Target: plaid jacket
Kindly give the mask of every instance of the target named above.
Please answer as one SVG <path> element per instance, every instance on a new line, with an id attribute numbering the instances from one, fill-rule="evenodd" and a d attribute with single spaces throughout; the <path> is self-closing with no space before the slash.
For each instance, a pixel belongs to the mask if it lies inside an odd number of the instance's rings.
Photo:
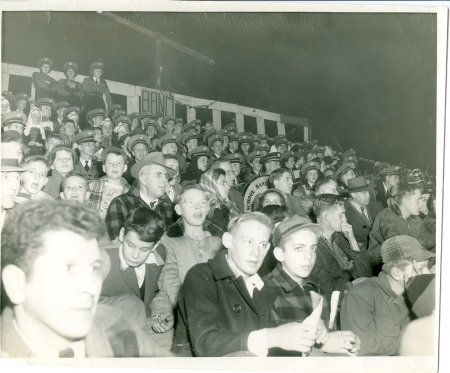
<path id="1" fill-rule="evenodd" d="M 101 204 L 103 191 L 104 186 L 107 181 L 107 176 L 102 177 L 102 178 L 95 180 L 89 182 L 90 196 L 88 203 L 88 205 L 93 207 L 97 212 L 99 209 Z M 123 178 L 121 178 L 121 182 L 123 189 L 123 193 L 121 194 L 127 193 L 130 188 L 130 186 L 127 181 Z"/>
<path id="2" fill-rule="evenodd" d="M 127 193 L 114 198 L 109 206 L 105 219 L 110 239 L 113 240 L 119 236 L 120 229 L 124 226 L 126 220 L 130 213 L 136 209 L 142 207 L 150 208 L 140 197 L 140 190 L 138 184 L 133 184 L 130 188 Z M 170 226 L 174 221 L 174 205 L 166 194 L 158 199 L 158 204 L 154 209 L 154 211 L 158 212 L 164 220 L 167 226 Z"/>
<path id="3" fill-rule="evenodd" d="M 313 312 L 310 292 L 313 291 L 320 294 L 320 288 L 312 282 L 307 280 L 301 286 L 288 275 L 282 268 L 279 262 L 274 270 L 266 276 L 264 278 L 265 283 L 272 287 L 277 289 L 278 295 L 269 314 L 269 327 L 274 327 L 291 322 L 302 322 Z M 330 311 L 326 300 L 324 296 L 322 315 L 322 319 L 328 325 Z"/>

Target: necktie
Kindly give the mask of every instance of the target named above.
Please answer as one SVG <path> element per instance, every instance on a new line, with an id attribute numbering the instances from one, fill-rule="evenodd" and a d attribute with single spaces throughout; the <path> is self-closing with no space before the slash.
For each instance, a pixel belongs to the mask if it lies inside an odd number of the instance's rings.
<path id="1" fill-rule="evenodd" d="M 89 170 L 89 166 L 88 161 L 85 161 L 85 165 L 84 168 L 86 171 L 87 173 Z"/>
<path id="2" fill-rule="evenodd" d="M 157 201 L 152 201 L 154 202 L 150 202 L 149 205 L 151 209 L 154 209 L 156 202 Z"/>
<path id="3" fill-rule="evenodd" d="M 360 207 L 362 215 L 367 218 L 367 215 L 366 215 L 364 206 L 362 206 Z"/>
<path id="4" fill-rule="evenodd" d="M 95 77 L 96 84 L 99 84 L 99 80 L 96 78 Z"/>
<path id="5" fill-rule="evenodd" d="M 74 358 L 74 353 L 73 349 L 69 347 L 70 348 L 64 349 L 66 350 L 59 351 L 59 357 L 62 358 Z"/>

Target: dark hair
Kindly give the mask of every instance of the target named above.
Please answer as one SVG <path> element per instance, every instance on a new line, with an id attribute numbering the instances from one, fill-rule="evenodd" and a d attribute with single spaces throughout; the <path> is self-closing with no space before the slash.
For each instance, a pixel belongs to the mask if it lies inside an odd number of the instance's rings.
<path id="1" fill-rule="evenodd" d="M 260 211 L 269 217 L 273 223 L 274 224 L 281 222 L 288 218 L 287 210 L 286 206 L 272 205 L 268 205 L 264 207 L 260 210 Z"/>
<path id="2" fill-rule="evenodd" d="M 45 157 L 41 155 L 26 155 L 22 160 L 20 164 L 20 167 L 23 168 L 24 166 L 29 164 L 33 162 L 40 162 L 44 164 L 47 168 L 47 173 L 49 168 Z"/>
<path id="3" fill-rule="evenodd" d="M 164 159 L 174 159 L 178 161 L 178 159 L 176 155 L 172 154 L 163 154 Z"/>
<path id="4" fill-rule="evenodd" d="M 252 205 L 252 211 L 260 211 L 264 208 L 263 207 L 264 198 L 267 194 L 272 193 L 278 194 L 283 204 L 284 207 L 286 203 L 286 198 L 282 192 L 280 190 L 276 189 L 268 189 L 262 193 L 259 197 L 259 199 L 257 195 L 255 198 Z"/>
<path id="5" fill-rule="evenodd" d="M 319 193 L 321 188 L 326 185 L 330 183 L 331 181 L 335 181 L 337 183 L 336 179 L 332 177 L 326 176 L 328 177 L 324 177 L 317 181 L 316 182 L 314 185 L 314 191 L 317 193 Z"/>
<path id="6" fill-rule="evenodd" d="M 50 166 L 54 163 L 58 151 L 66 151 L 70 153 L 72 155 L 73 163 L 76 163 L 78 157 L 75 151 L 75 150 L 72 149 L 65 145 L 59 144 L 61 145 L 56 145 L 51 151 L 48 157 L 48 165 Z"/>
<path id="7" fill-rule="evenodd" d="M 138 236 L 141 241 L 153 243 L 159 241 L 166 230 L 166 226 L 164 221 L 161 217 L 156 211 L 143 207 L 136 209 L 126 221 L 124 227 L 124 232 L 125 236 L 128 232 L 135 232 Z"/>
<path id="8" fill-rule="evenodd" d="M 226 172 L 221 168 L 214 168 L 216 169 L 212 169 L 212 174 L 211 174 L 214 181 L 217 181 L 221 175 L 222 175 L 226 177 Z"/>
<path id="9" fill-rule="evenodd" d="M 79 177 L 83 179 L 86 183 L 87 192 L 89 189 L 88 183 L 85 177 L 81 174 L 77 172 L 71 171 L 63 178 L 60 187 L 60 192 L 63 192 L 68 178 L 73 177 Z"/>
<path id="10" fill-rule="evenodd" d="M 106 153 L 105 154 L 105 160 L 106 162 L 106 158 L 108 154 L 114 154 L 120 156 L 124 159 L 124 164 L 127 164 L 127 156 L 123 154 L 123 153 L 116 150 L 110 150 Z"/>
<path id="11" fill-rule="evenodd" d="M 50 139 L 56 139 L 62 141 L 64 141 L 63 137 L 59 134 L 57 133 L 51 132 L 46 136 L 47 142 Z"/>
<path id="12" fill-rule="evenodd" d="M 388 203 L 388 207 L 397 214 L 401 216 L 402 216 L 401 209 L 400 211 L 400 206 L 402 202 L 404 199 L 410 197 L 413 193 L 414 195 L 415 190 L 422 190 L 421 187 L 415 184 L 402 183 L 397 186 L 397 192 L 394 198 L 389 198 L 387 202 Z"/>
<path id="13" fill-rule="evenodd" d="M 344 204 L 345 200 L 346 199 L 342 196 L 338 196 L 333 194 L 322 194 L 317 197 L 313 204 L 313 212 L 317 219 L 324 212 L 332 209 L 337 206 L 341 206 Z"/>
<path id="14" fill-rule="evenodd" d="M 40 254 L 43 248 L 43 238 L 46 233 L 62 231 L 66 230 L 80 235 L 86 239 L 95 239 L 99 240 L 106 235 L 106 226 L 98 214 L 88 207 L 78 202 L 46 199 L 38 201 L 33 200 L 14 208 L 6 220 L 1 234 L 1 269 L 10 264 L 15 265 L 23 270 L 28 278 L 32 273 L 32 268 L 35 260 Z"/>
<path id="15" fill-rule="evenodd" d="M 436 192 L 432 192 L 429 197 L 427 201 L 427 207 L 429 211 L 431 211 L 435 212 L 433 202 L 434 201 L 436 200 Z"/>
<path id="16" fill-rule="evenodd" d="M 66 123 L 70 123 L 69 122 L 74 124 L 75 125 L 76 125 L 74 120 L 67 118 L 63 121 L 63 127 Z"/>
<path id="17" fill-rule="evenodd" d="M 124 144 L 127 138 L 131 138 L 131 135 L 129 133 L 122 135 L 117 141 L 118 147 L 122 147 Z"/>
<path id="18" fill-rule="evenodd" d="M 267 184 L 268 188 L 271 189 L 276 188 L 274 185 L 274 181 L 279 180 L 280 180 L 282 176 L 284 173 L 288 173 L 291 174 L 291 171 L 285 168 L 279 168 L 277 169 L 272 171 L 269 177 Z"/>

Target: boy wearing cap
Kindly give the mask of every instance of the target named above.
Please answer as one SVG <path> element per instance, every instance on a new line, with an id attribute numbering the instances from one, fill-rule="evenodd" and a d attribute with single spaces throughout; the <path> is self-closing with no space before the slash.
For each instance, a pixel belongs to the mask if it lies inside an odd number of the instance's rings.
<path id="1" fill-rule="evenodd" d="M 271 328 L 265 328 L 269 311 L 277 295 L 273 288 L 266 286 L 257 273 L 270 246 L 269 240 L 273 226 L 271 220 L 264 214 L 256 212 L 241 215 L 232 219 L 228 225 L 228 231 L 222 236 L 222 241 L 227 250 L 223 250 L 206 263 L 197 264 L 188 271 L 178 298 L 179 309 L 174 348 L 195 356 L 267 356 L 268 349 L 276 347 L 308 353 L 318 336 L 316 327 L 298 323 L 290 323 Z"/>
<path id="2" fill-rule="evenodd" d="M 127 157 L 125 153 L 121 148 L 110 147 L 103 150 L 102 155 L 103 171 L 107 174 L 100 179 L 89 182 L 90 196 L 88 204 L 94 208 L 104 220 L 109 205 L 114 198 L 128 191 L 130 186 L 126 180 L 122 176 L 127 168 Z"/>
<path id="3" fill-rule="evenodd" d="M 55 91 L 54 90 L 57 84 L 56 80 L 48 75 L 50 73 L 53 62 L 50 58 L 41 58 L 38 62 L 40 72 L 34 72 L 32 75 L 32 79 L 35 90 L 35 101 L 37 101 L 41 98 L 46 97 L 50 98 L 54 98 Z"/>
<path id="4" fill-rule="evenodd" d="M 244 181 L 250 183 L 257 178 L 261 177 L 262 175 L 262 165 L 260 161 L 260 160 L 263 155 L 261 151 L 254 151 L 247 156 L 247 161 L 251 168 L 245 175 L 244 177 Z"/>
<path id="5" fill-rule="evenodd" d="M 16 111 L 18 111 L 27 115 L 28 112 L 29 114 L 29 110 L 27 110 L 28 102 L 29 98 L 30 98 L 28 94 L 24 93 L 20 93 L 15 96 L 17 102 L 17 106 Z"/>
<path id="6" fill-rule="evenodd" d="M 139 181 L 133 184 L 127 192 L 113 199 L 108 209 L 105 219 L 107 226 L 110 239 L 113 240 L 119 236 L 120 231 L 129 215 L 137 208 L 142 207 L 153 210 L 159 213 L 164 220 L 167 226 L 173 224 L 173 210 L 174 206 L 172 202 L 165 192 L 167 185 L 169 179 L 175 176 L 176 172 L 167 166 L 166 168 L 163 154 L 158 152 L 153 152 L 146 155 L 141 161 L 136 163 L 131 169 L 131 175 Z"/>
<path id="7" fill-rule="evenodd" d="M 393 188 L 398 186 L 400 182 L 400 171 L 401 171 L 399 166 L 394 166 L 386 168 L 380 171 L 381 179 L 377 183 L 375 190 L 377 197 L 377 201 L 380 201 L 385 208 L 388 207 L 387 200 L 393 197 L 391 192 Z"/>
<path id="8" fill-rule="evenodd" d="M 272 152 L 260 158 L 260 162 L 263 164 L 265 171 L 265 175 L 268 176 L 275 170 L 279 168 L 280 168 L 280 160 L 281 154 L 278 152 Z"/>
<path id="9" fill-rule="evenodd" d="M 53 132 L 56 133 L 60 133 L 60 130 L 63 124 L 65 114 L 70 105 L 68 102 L 64 101 L 60 101 L 55 103 L 54 107 L 54 111 L 56 112 L 57 117 L 53 122 Z"/>
<path id="10" fill-rule="evenodd" d="M 159 147 L 161 150 L 162 154 L 171 154 L 176 155 L 177 153 L 177 146 L 176 142 L 177 138 L 176 136 L 170 133 L 168 133 L 162 137 L 158 142 Z"/>
<path id="11" fill-rule="evenodd" d="M 99 170 L 99 165 L 93 157 L 96 151 L 94 134 L 95 134 L 93 130 L 87 130 L 81 132 L 73 138 L 73 144 L 77 144 L 77 149 L 79 150 L 80 154 L 78 161 L 74 166 L 74 171 L 84 176 L 88 181 L 93 180 L 98 178 L 100 173 Z"/>
<path id="12" fill-rule="evenodd" d="M 329 310 L 327 302 L 320 294 L 320 289 L 308 278 L 315 264 L 318 239 L 322 236 L 323 230 L 318 224 L 313 224 L 305 218 L 296 216 L 280 223 L 276 228 L 273 235 L 274 255 L 279 262 L 273 271 L 264 278 L 265 283 L 276 290 L 278 295 L 269 314 L 268 326 L 274 327 L 291 322 L 301 323 L 311 315 L 318 304 L 322 302 L 322 312 L 316 320 L 319 337 L 316 341 L 316 346 L 323 352 L 344 354 L 355 356 L 359 349 L 359 342 L 357 336 L 349 331 L 338 331 L 327 333 L 327 327 L 329 320 Z M 302 356 L 299 353 L 277 349 L 270 352 L 272 356 Z M 314 347 L 311 356 L 321 355 Z"/>
<path id="13" fill-rule="evenodd" d="M 348 179 L 348 190 L 350 197 L 346 200 L 344 205 L 347 222 L 352 225 L 355 238 L 360 248 L 365 251 L 367 250 L 369 241 L 369 234 L 376 216 L 383 208 L 380 202 L 372 202 L 370 199 L 371 195 L 370 192 L 375 186 L 375 184 L 368 184 L 364 176 L 360 176 L 353 179 Z"/>
<path id="14" fill-rule="evenodd" d="M 150 139 L 146 135 L 140 134 L 139 135 L 135 135 L 130 138 L 127 144 L 128 151 L 132 154 L 133 158 L 129 164 L 126 170 L 123 175 L 125 179 L 130 185 L 134 182 L 134 178 L 131 174 L 131 169 L 134 164 L 140 161 L 148 154 L 148 150 L 151 145 Z"/>
<path id="15" fill-rule="evenodd" d="M 216 160 L 222 158 L 223 145 L 223 141 L 221 137 L 219 135 L 215 134 L 208 138 L 208 146 L 212 151 L 212 156 L 213 160 Z"/>
<path id="16" fill-rule="evenodd" d="M 408 280 L 420 274 L 429 273 L 427 266 L 429 259 L 436 255 L 424 250 L 417 240 L 408 236 L 399 235 L 386 240 L 383 244 L 381 249 L 383 264 L 383 269 L 378 276 L 363 280 L 353 286 L 342 301 L 341 307 L 341 328 L 353 331 L 361 340 L 360 356 L 380 355 L 384 356 L 397 355 L 401 335 L 410 318 L 409 311 L 403 296 Z"/>
<path id="17" fill-rule="evenodd" d="M 26 117 L 24 117 L 24 114 L 18 111 L 12 111 L 3 115 L 2 120 L 3 131 L 15 131 L 22 135 L 26 124 Z"/>

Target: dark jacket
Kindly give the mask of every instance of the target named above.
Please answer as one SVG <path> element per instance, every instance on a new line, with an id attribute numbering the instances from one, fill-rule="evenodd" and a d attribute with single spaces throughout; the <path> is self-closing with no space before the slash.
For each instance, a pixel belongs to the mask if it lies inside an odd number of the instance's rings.
<path id="1" fill-rule="evenodd" d="M 105 247 L 106 251 L 110 258 L 111 268 L 108 275 L 103 283 L 101 294 L 101 299 L 124 294 L 133 294 L 141 299 L 140 291 L 135 270 L 130 267 L 123 271 L 120 267 L 120 262 L 119 251 L 121 244 L 119 241 L 113 241 L 109 247 Z M 149 264 L 145 264 L 144 295 L 143 304 L 144 302 L 147 318 L 152 317 L 150 305 L 159 290 L 158 285 L 158 281 L 164 265 Z M 163 245 L 159 245 L 155 250 L 164 262 L 166 261 L 166 251 Z"/>
<path id="2" fill-rule="evenodd" d="M 269 311 L 277 295 L 275 291 L 268 286 L 264 286 L 259 292 L 256 288 L 252 299 L 249 294 L 242 277 L 236 278 L 229 266 L 225 256 L 227 251 L 223 250 L 206 263 L 196 264 L 187 274 L 178 299 L 179 304 L 178 321 L 175 336 L 175 346 L 185 351 L 191 351 L 194 356 L 222 356 L 239 351 L 248 351 L 247 343 L 250 332 L 264 328 L 267 322 Z"/>
<path id="3" fill-rule="evenodd" d="M 380 179 L 377 183 L 376 188 L 375 186 L 374 190 L 376 194 L 376 200 L 380 202 L 384 208 L 388 207 L 387 201 L 389 198 L 393 198 L 389 191 L 387 193 L 386 191 L 383 183 L 383 179 Z"/>
<path id="4" fill-rule="evenodd" d="M 351 198 L 348 198 L 344 204 L 346 212 L 345 213 L 348 223 L 352 225 L 353 231 L 355 238 L 358 243 L 359 247 L 364 250 L 367 250 L 369 242 L 369 234 L 376 216 L 383 208 L 380 202 L 370 203 L 366 206 L 366 210 L 369 216 L 369 220 L 359 211 L 356 208 L 351 202 Z"/>
<path id="5" fill-rule="evenodd" d="M 128 192 L 117 197 L 112 200 L 108 208 L 105 219 L 110 239 L 113 240 L 119 236 L 120 230 L 124 225 L 126 220 L 131 213 L 138 208 L 143 207 L 150 209 L 149 205 L 141 199 L 139 185 L 135 182 L 130 188 Z M 158 199 L 158 204 L 154 209 L 154 211 L 158 212 L 164 220 L 167 227 L 173 223 L 174 211 L 174 205 L 168 196 L 165 194 Z"/>
<path id="6" fill-rule="evenodd" d="M 416 239 L 424 248 L 429 250 L 435 248 L 435 234 L 428 232 L 419 216 L 411 216 L 406 219 L 399 215 L 400 214 L 389 207 L 387 207 L 376 216 L 374 223 L 369 236 L 369 242 L 368 253 L 372 264 L 378 264 L 382 262 L 381 253 L 381 246 L 384 241 L 391 237 L 399 235 L 407 235 Z"/>

